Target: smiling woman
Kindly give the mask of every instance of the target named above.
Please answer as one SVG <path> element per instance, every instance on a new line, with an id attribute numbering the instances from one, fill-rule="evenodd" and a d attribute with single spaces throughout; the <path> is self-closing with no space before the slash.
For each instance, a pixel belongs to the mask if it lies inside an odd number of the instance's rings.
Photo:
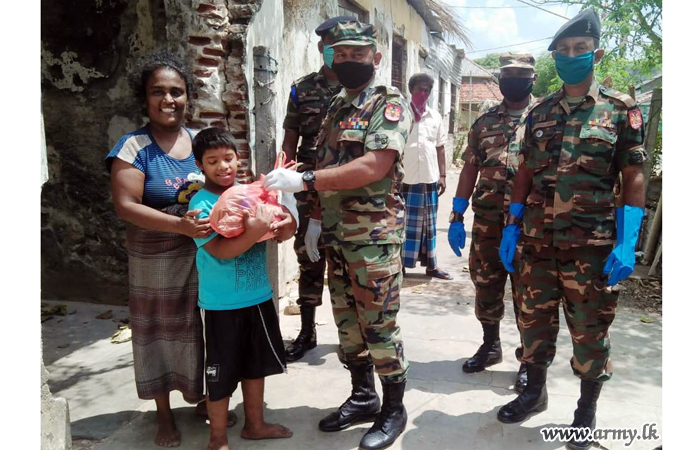
<path id="1" fill-rule="evenodd" d="M 158 446 L 173 447 L 180 444 L 180 438 L 169 403 L 169 392 L 178 389 L 188 403 L 200 403 L 196 410 L 199 415 L 206 415 L 203 391 L 203 337 L 201 320 L 197 306 L 197 275 L 195 263 L 196 248 L 192 237 L 205 237 L 212 233 L 208 219 L 196 219 L 198 211 L 187 211 L 190 199 L 202 186 L 195 181 L 199 174 L 192 151 L 193 133 L 183 126 L 192 81 L 183 64 L 172 56 L 157 52 L 140 62 L 130 79 L 134 92 L 143 102 L 149 120 L 146 126 L 122 136 L 106 157 L 105 163 L 111 174 L 112 197 L 118 216 L 127 223 L 126 243 L 129 260 L 129 304 L 136 385 L 139 398 L 155 400 L 157 408 L 157 431 L 155 441 Z"/>

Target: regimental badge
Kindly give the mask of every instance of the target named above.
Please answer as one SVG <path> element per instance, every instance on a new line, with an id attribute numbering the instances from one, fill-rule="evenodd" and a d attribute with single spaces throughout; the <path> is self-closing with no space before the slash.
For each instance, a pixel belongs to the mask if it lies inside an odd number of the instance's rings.
<path id="1" fill-rule="evenodd" d="M 391 122 L 397 122 L 400 120 L 402 113 L 402 108 L 400 105 L 393 103 L 387 103 L 385 108 L 384 115 L 387 120 Z"/>
<path id="2" fill-rule="evenodd" d="M 542 130 L 540 129 L 541 130 L 537 130 L 534 134 L 535 137 L 537 138 L 541 138 L 543 135 L 544 134 Z"/>
<path id="3" fill-rule="evenodd" d="M 378 133 L 374 135 L 375 145 L 376 149 L 383 149 L 387 147 L 389 142 L 389 137 L 385 134 Z"/>
<path id="4" fill-rule="evenodd" d="M 643 124 L 643 119 L 641 111 L 639 108 L 635 108 L 628 111 L 628 120 L 630 125 L 633 129 L 637 130 L 641 128 Z"/>

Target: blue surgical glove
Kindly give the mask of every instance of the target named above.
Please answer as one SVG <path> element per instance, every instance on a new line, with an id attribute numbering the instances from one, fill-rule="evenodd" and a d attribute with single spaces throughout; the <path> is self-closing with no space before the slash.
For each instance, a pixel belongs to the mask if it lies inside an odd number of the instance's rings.
<path id="1" fill-rule="evenodd" d="M 508 272 L 514 272 L 514 268 L 512 264 L 516 250 L 517 243 L 519 239 L 520 233 L 519 225 L 515 224 L 511 224 L 504 228 L 501 241 L 499 248 L 499 256 L 505 268 Z M 511 203 L 509 209 L 509 213 L 514 215 L 516 218 L 521 219 L 524 213 L 525 205 L 521 203 Z"/>
<path id="2" fill-rule="evenodd" d="M 448 232 L 448 241 L 450 246 L 456 255 L 460 257 L 462 256 L 460 249 L 465 249 L 466 234 L 463 222 L 455 221 L 450 224 Z M 469 204 L 468 199 L 460 197 L 453 197 L 453 211 L 462 214 L 465 212 Z"/>
<path id="3" fill-rule="evenodd" d="M 644 214 L 644 209 L 638 207 L 627 205 L 616 210 L 617 243 L 608 258 L 603 270 L 605 274 L 608 274 L 608 285 L 613 286 L 625 279 L 632 273 L 635 265 L 635 248 Z"/>

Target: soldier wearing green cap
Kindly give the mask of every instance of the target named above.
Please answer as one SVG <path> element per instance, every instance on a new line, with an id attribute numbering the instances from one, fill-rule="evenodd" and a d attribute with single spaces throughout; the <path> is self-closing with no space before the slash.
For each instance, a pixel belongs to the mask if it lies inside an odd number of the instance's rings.
<path id="1" fill-rule="evenodd" d="M 501 362 L 503 358 L 500 337 L 500 325 L 505 313 L 504 298 L 505 288 L 509 275 L 499 259 L 498 249 L 510 201 L 513 181 L 519 166 L 518 156 L 523 140 L 527 115 L 535 100 L 530 93 L 537 78 L 534 68 L 535 60 L 531 53 L 508 53 L 501 54 L 499 86 L 504 98 L 500 104 L 491 108 L 478 118 L 471 127 L 463 157 L 465 164 L 462 170 L 453 202 L 453 211 L 450 217 L 448 240 L 456 255 L 460 256 L 466 240 L 463 218 L 471 196 L 474 218 L 469 256 L 470 274 L 476 289 L 475 311 L 483 329 L 483 343 L 472 357 L 468 358 L 461 368 L 466 373 L 481 372 L 488 367 Z M 527 383 L 525 365 L 521 364 L 515 383 L 515 390 L 521 393 Z M 518 303 L 516 299 L 515 274 L 509 274 L 516 321 L 519 315 Z M 523 353 L 520 346 L 516 351 L 516 357 Z"/>
<path id="2" fill-rule="evenodd" d="M 292 85 L 287 107 L 287 112 L 283 125 L 285 132 L 282 148 L 288 160 L 295 160 L 299 163 L 297 170 L 301 172 L 315 168 L 316 152 L 315 142 L 332 97 L 340 91 L 341 86 L 332 68 L 333 51 L 329 31 L 340 22 L 354 19 L 348 15 L 329 19 L 317 27 L 315 32 L 320 38 L 318 49 L 323 56 L 324 63 L 320 70 L 311 73 L 295 81 Z M 307 253 L 304 240 L 308 229 L 320 236 L 321 228 L 321 221 L 309 217 L 317 196 L 316 192 L 300 192 L 295 194 L 299 216 L 299 224 L 294 242 L 294 247 L 300 270 L 298 303 L 301 314 L 301 328 L 298 336 L 285 350 L 286 361 L 290 362 L 300 360 L 308 350 L 315 348 L 317 344 L 315 322 L 315 310 L 322 302 L 324 272 L 326 264 L 320 253 L 324 251 L 322 241 L 316 240 L 317 252 Z"/>
<path id="3" fill-rule="evenodd" d="M 318 156 L 315 169 L 302 174 L 286 169 L 276 169 L 265 177 L 265 187 L 288 192 L 318 191 L 320 203 L 312 217 L 321 217 L 333 311 L 341 346 L 352 381 L 352 394 L 339 409 L 319 422 L 322 431 L 339 431 L 358 421 L 374 420 L 374 424 L 362 438 L 359 448 L 368 449 L 384 448 L 394 442 L 405 428 L 408 418 L 403 402 L 408 364 L 404 351 L 400 328 L 396 320 L 399 309 L 402 274 L 401 250 L 404 240 L 404 202 L 401 193 L 403 175 L 402 154 L 412 123 L 411 114 L 406 101 L 397 89 L 377 82 L 374 76 L 382 57 L 376 47 L 376 30 L 372 25 L 350 21 L 339 23 L 329 31 L 334 52 L 333 69 L 344 88 L 332 101 L 317 140 Z M 375 367 L 383 386 L 383 401 L 381 405 L 374 387 Z M 311 249 L 312 240 L 307 232 L 306 248 Z"/>
<path id="4" fill-rule="evenodd" d="M 507 423 L 520 422 L 533 413 L 546 410 L 548 401 L 546 386 L 547 367 L 553 362 L 559 325 L 559 304 L 563 303 L 564 313 L 573 343 L 572 370 L 580 380 L 580 395 L 572 426 L 594 429 L 597 401 L 603 385 L 612 375 L 609 328 L 615 317 L 618 293 L 614 286 L 632 272 L 635 262 L 634 250 L 644 211 L 642 163 L 646 160 L 642 116 L 634 100 L 626 94 L 599 85 L 594 76 L 594 66 L 605 54 L 599 47 L 600 21 L 595 11 L 585 10 L 562 27 L 557 33 L 550 47 L 563 87 L 537 104 L 528 115 L 519 171 L 515 179 L 507 223 L 498 251 L 506 270 L 513 271 L 512 263 L 521 231 L 523 235 L 516 289 L 521 303 L 519 321 L 523 351 L 520 361 L 527 366 L 528 385 L 520 395 L 498 411 L 498 420 Z M 594 442 L 574 437 L 567 444 L 567 448 L 577 450 L 590 448 Z M 614 188 L 621 173 L 623 207 L 616 208 Z"/>

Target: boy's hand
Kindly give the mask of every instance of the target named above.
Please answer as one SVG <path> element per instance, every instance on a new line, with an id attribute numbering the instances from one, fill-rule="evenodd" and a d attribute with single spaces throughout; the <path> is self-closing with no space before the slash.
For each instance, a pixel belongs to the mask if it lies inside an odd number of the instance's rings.
<path id="1" fill-rule="evenodd" d="M 258 205 L 254 216 L 246 213 L 245 218 L 245 224 L 246 230 L 262 236 L 270 230 L 270 226 L 274 221 L 274 214 L 269 205 L 260 204 L 262 205 Z"/>
<path id="2" fill-rule="evenodd" d="M 293 237 L 296 231 L 297 226 L 294 218 L 290 211 L 284 206 L 282 206 L 282 212 L 278 215 L 282 217 L 282 219 L 272 223 L 271 228 L 275 235 L 275 239 L 279 242 L 287 240 Z"/>
<path id="3" fill-rule="evenodd" d="M 201 210 L 200 208 L 196 210 L 190 210 L 179 220 L 177 228 L 179 234 L 182 234 L 194 238 L 202 238 L 210 235 L 213 231 L 209 223 L 209 218 L 198 219 L 197 217 Z"/>

